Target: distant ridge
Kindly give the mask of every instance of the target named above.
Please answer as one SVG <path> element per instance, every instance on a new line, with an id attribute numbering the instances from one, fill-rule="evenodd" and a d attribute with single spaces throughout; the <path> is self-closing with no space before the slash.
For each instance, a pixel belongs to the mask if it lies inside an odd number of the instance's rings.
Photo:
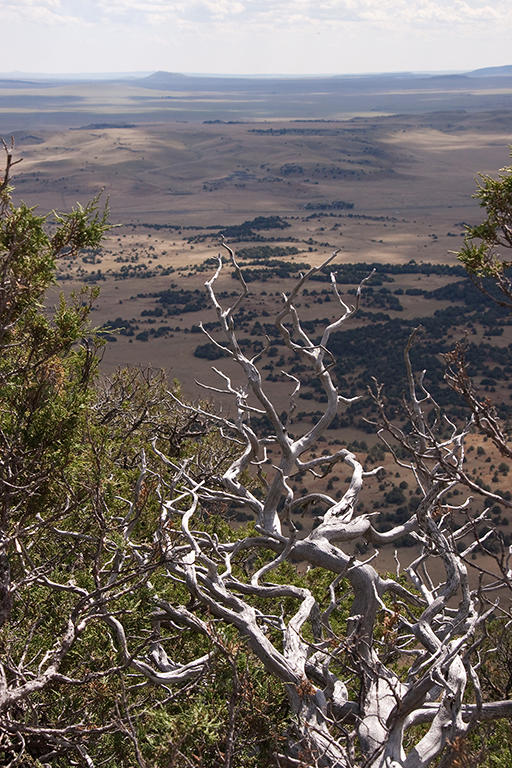
<path id="1" fill-rule="evenodd" d="M 149 83 L 167 82 L 178 79 L 183 80 L 188 76 L 181 73 L 170 72 L 164 71 L 158 71 L 148 76 L 143 78 L 144 82 Z"/>
<path id="2" fill-rule="evenodd" d="M 481 68 L 473 71 L 467 74 L 474 76 L 482 76 L 505 75 L 512 75 L 512 65 L 504 65 L 506 66 L 493 67 Z"/>
<path id="3" fill-rule="evenodd" d="M 289 83 L 297 82 L 312 83 L 316 81 L 356 83 L 367 81 L 379 82 L 389 80 L 411 81 L 441 79 L 445 81 L 462 81 L 472 77 L 512 76 L 512 64 L 502 66 L 481 68 L 470 71 L 408 71 L 353 73 L 337 73 L 306 75 L 275 74 L 271 75 L 244 75 L 213 73 L 208 74 L 175 72 L 162 70 L 150 72 L 87 73 L 71 73 L 61 74 L 16 72 L 0 73 L 0 88 L 40 88 L 78 82 L 123 82 L 154 89 L 161 87 L 165 90 L 177 86 L 182 88 L 187 84 L 205 87 L 208 91 L 216 81 L 229 89 L 233 88 L 237 85 L 250 83 L 250 89 L 257 83 L 264 87 L 272 82 Z"/>

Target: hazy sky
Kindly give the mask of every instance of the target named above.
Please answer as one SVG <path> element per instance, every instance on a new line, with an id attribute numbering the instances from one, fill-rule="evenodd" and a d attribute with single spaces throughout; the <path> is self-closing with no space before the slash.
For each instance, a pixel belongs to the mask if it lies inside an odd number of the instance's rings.
<path id="1" fill-rule="evenodd" d="M 2 27 L 2 43 L 0 51 L 0 72 L 22 71 L 47 73 L 147 71 L 160 70 L 193 73 L 289 74 L 350 73 L 415 70 L 461 70 L 512 63 L 512 0 L 449 0 L 0 0 Z"/>

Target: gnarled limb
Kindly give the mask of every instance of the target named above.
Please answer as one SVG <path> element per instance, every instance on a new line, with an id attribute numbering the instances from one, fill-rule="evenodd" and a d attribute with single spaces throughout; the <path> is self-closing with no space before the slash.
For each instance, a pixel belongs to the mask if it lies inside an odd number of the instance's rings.
<path id="1" fill-rule="evenodd" d="M 283 765 L 297 765 L 304 757 L 310 765 L 343 768 L 355 766 L 354 738 L 358 740 L 365 768 L 427 768 L 455 738 L 463 738 L 492 711 L 480 699 L 470 705 L 463 699 L 469 677 L 476 692 L 479 668 L 474 658 L 482 627 L 490 616 L 479 591 L 470 589 L 466 565 L 456 546 L 483 517 L 476 516 L 455 532 L 450 528 L 450 515 L 456 509 L 447 504 L 447 494 L 457 482 L 465 482 L 464 442 L 471 425 L 459 429 L 445 419 L 426 387 L 424 372 L 417 384 L 409 357 L 414 333 L 405 351 L 410 397 L 405 401 L 412 429 L 405 432 L 388 421 L 381 389 L 374 396 L 381 413 L 382 428 L 411 458 L 399 462 L 413 471 L 423 498 L 407 521 L 382 534 L 374 525 L 375 515 L 355 512 L 366 474 L 356 455 L 346 449 L 314 459 L 307 454 L 334 418 L 340 403 L 347 401 L 332 380 L 329 336 L 351 318 L 357 307 L 348 307 L 340 296 L 334 275 L 330 279 L 341 315 L 324 329 L 320 343 L 314 343 L 302 326 L 294 302 L 311 271 L 286 295 L 276 323 L 286 347 L 310 365 L 313 374 L 320 379 L 327 401 L 318 422 L 298 438 L 289 433 L 289 418 L 283 423 L 266 393 L 254 359 L 247 358 L 237 342 L 234 317 L 248 291 L 232 250 L 225 245 L 243 290 L 233 305 L 224 310 L 214 292 L 222 264 L 207 285 L 225 340 L 217 342 L 244 371 L 248 388 L 234 388 L 229 377 L 217 370 L 224 382 L 222 394 L 233 399 L 237 418 L 213 417 L 241 447 L 240 455 L 217 480 L 223 491 L 209 484 L 200 485 L 181 467 L 174 497 L 163 504 L 181 519 L 181 529 L 174 528 L 164 554 L 169 575 L 186 585 L 194 599 L 220 621 L 230 623 L 247 641 L 266 670 L 283 682 L 296 720 L 288 752 L 279 758 Z M 249 506 L 257 515 L 257 536 L 240 537 L 237 542 L 214 540 L 191 527 L 200 505 L 216 498 L 229 500 L 231 505 Z M 360 540 L 378 546 L 390 544 L 405 534 L 413 534 L 423 551 L 408 570 L 410 585 L 380 575 L 376 569 L 377 551 L 364 562 L 349 552 L 346 546 Z M 307 471 L 321 479 L 338 461 L 349 465 L 352 475 L 349 488 L 338 502 L 322 491 L 297 497 L 289 480 L 295 473 Z M 310 588 L 272 577 L 289 561 L 332 573 L 327 605 L 321 610 Z M 316 528 L 300 538 L 289 513 L 313 500 L 320 500 L 327 507 Z M 338 604 L 337 590 L 342 582 L 350 587 L 352 598 L 344 635 L 338 636 L 332 625 Z M 280 457 L 270 469 L 261 499 L 249 489 L 250 477 L 261 472 L 270 443 L 280 451 Z M 355 698 L 339 669 L 339 658 L 346 658 L 359 683 Z M 273 434 L 260 435 L 248 422 L 252 412 L 268 416 Z M 428 731 L 405 751 L 405 734 L 418 722 L 429 723 Z M 444 575 L 439 583 L 432 583 L 427 566 L 433 556 L 441 563 Z M 290 413 L 300 387 L 300 379 L 294 375 Z M 439 439 L 438 426 L 449 424 L 450 436 Z M 389 660 L 408 666 L 399 675 Z M 257 568 L 252 558 L 267 550 Z M 508 702 L 494 711 L 508 711 Z M 470 501 L 460 507 L 469 514 Z M 193 502 L 184 508 L 186 494 Z M 377 628 L 383 622 L 383 640 Z"/>

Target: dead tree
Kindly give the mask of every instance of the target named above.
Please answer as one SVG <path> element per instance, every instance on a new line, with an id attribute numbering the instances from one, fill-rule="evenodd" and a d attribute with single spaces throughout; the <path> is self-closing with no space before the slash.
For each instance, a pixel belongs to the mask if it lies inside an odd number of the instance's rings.
<path id="1" fill-rule="evenodd" d="M 512 701 L 483 702 L 479 683 L 481 631 L 495 608 L 486 597 L 486 587 L 471 589 L 465 560 L 477 543 L 456 547 L 478 523 L 471 515 L 471 500 L 467 502 L 468 523 L 454 532 L 449 523 L 452 510 L 445 495 L 464 478 L 464 441 L 471 425 L 460 429 L 446 420 L 450 434 L 442 439 L 427 413 L 435 407 L 422 378 L 418 386 L 408 362 L 410 432 L 406 435 L 388 422 L 384 424 L 394 444 L 405 446 L 410 459 L 401 461 L 412 471 L 421 490 L 421 502 L 407 521 L 382 534 L 374 527 L 372 514 L 355 512 L 366 474 L 356 455 L 346 449 L 311 459 L 311 449 L 331 423 L 340 405 L 348 402 L 332 380 L 329 340 L 355 313 L 363 286 L 359 286 L 354 307 L 344 303 L 332 273 L 332 289 L 340 310 L 339 319 L 326 326 L 319 343 L 312 340 L 302 325 L 294 303 L 305 281 L 320 268 L 312 268 L 283 299 L 283 307 L 275 322 L 287 348 L 306 362 L 321 382 L 327 401 L 320 419 L 305 433 L 295 437 L 265 391 L 256 358 L 247 357 L 237 341 L 234 316 L 249 292 L 231 249 L 227 248 L 242 289 L 234 304 L 223 309 L 214 290 L 222 268 L 221 257 L 215 274 L 206 285 L 224 335 L 222 340 L 206 335 L 239 365 L 246 383 L 238 387 L 229 376 L 216 369 L 222 385 L 208 388 L 232 399 L 235 408 L 232 418 L 220 414 L 213 419 L 227 440 L 239 441 L 240 453 L 222 474 L 207 482 L 160 453 L 164 466 L 175 475 L 172 487 L 163 488 L 158 539 L 169 578 L 186 586 L 191 598 L 188 608 L 159 603 L 159 619 L 198 626 L 195 611 L 207 611 L 219 625 L 230 624 L 247 642 L 268 673 L 282 681 L 295 716 L 287 748 L 276 759 L 280 766 L 395 768 L 424 768 L 444 754 L 442 765 L 449 764 L 450 745 L 459 744 L 480 722 L 512 715 Z M 226 542 L 200 531 L 194 517 L 214 500 L 249 509 L 256 518 L 255 532 Z M 342 461 L 353 473 L 349 488 L 339 502 L 326 493 L 296 496 L 291 486 L 294 474 L 306 472 L 319 476 Z M 408 533 L 421 545 L 421 554 L 407 569 L 407 581 L 382 576 L 374 566 L 379 547 L 392 544 Z M 272 580 L 272 574 L 285 560 L 331 573 L 330 600 L 321 610 L 310 588 Z M 327 508 L 318 526 L 301 539 L 290 513 L 313 500 L 320 500 Z M 338 607 L 340 583 L 349 583 L 353 599 L 344 635 L 335 634 L 331 620 Z M 376 548 L 367 560 L 358 559 L 345 551 L 358 540 Z M 262 436 L 250 425 L 252 416 L 267 416 L 272 431 Z M 298 378 L 289 375 L 291 386 L 289 414 L 293 414 L 301 384 Z M 433 558 L 442 564 L 444 576 L 435 584 L 428 572 Z M 250 486 L 251 473 L 262 477 L 263 495 Z M 278 600 L 293 602 L 293 612 L 275 611 Z M 163 637 L 155 645 L 153 660 L 162 659 Z M 250 569 L 256 554 L 265 552 L 263 565 Z M 280 458 L 271 465 L 266 454 L 271 445 Z M 200 408 L 183 403 L 181 407 L 203 415 Z M 375 397 L 382 405 L 382 393 L 377 391 Z M 267 600 L 274 609 L 261 608 Z"/>

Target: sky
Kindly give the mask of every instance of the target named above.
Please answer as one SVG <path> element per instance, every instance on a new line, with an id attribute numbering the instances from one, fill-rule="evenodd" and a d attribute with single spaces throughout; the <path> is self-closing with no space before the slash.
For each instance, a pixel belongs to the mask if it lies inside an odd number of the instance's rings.
<path id="1" fill-rule="evenodd" d="M 62 73 L 149 72 L 160 70 L 185 73 L 314 75 L 414 71 L 460 71 L 511 64 L 512 0 L 455 0 L 0 0 L 0 17 L 2 21 L 0 72 Z"/>

